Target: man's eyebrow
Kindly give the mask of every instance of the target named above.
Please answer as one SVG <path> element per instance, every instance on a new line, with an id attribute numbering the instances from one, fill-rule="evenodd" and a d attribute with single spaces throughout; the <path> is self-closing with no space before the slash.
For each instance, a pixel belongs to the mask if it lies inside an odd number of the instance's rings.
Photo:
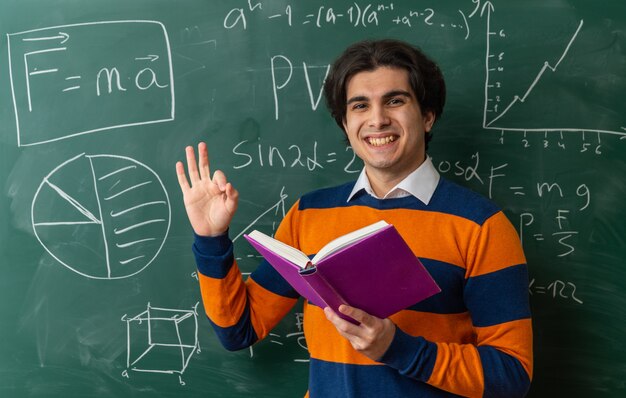
<path id="1" fill-rule="evenodd" d="M 349 104 L 355 102 L 369 101 L 369 98 L 365 96 L 356 96 L 349 99 L 348 100 L 346 104 Z"/>
<path id="2" fill-rule="evenodd" d="M 409 91 L 403 90 L 393 90 L 384 94 L 383 97 L 385 99 L 391 98 L 397 96 L 403 96 L 411 98 L 413 97 L 411 93 Z M 346 104 L 348 105 L 354 102 L 360 102 L 365 101 L 366 103 L 370 99 L 366 96 L 356 96 L 349 99 L 348 100 Z"/>
<path id="3" fill-rule="evenodd" d="M 393 90 L 389 92 L 384 94 L 383 97 L 384 98 L 389 98 L 397 96 L 403 96 L 411 98 L 412 96 L 413 95 L 409 92 L 405 90 Z"/>

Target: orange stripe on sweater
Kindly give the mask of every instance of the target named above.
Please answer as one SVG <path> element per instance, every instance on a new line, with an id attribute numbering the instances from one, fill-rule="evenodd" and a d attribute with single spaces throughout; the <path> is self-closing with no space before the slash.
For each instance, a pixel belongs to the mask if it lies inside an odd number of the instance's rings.
<path id="1" fill-rule="evenodd" d="M 354 350 L 348 341 L 338 333 L 334 326 L 326 318 L 322 309 L 313 305 L 305 305 L 305 315 L 304 329 L 310 354 L 314 358 L 331 362 L 365 365 L 378 364 Z M 460 314 L 444 315 L 405 310 L 389 317 L 397 325 L 402 325 L 403 331 L 414 336 L 421 336 L 431 341 L 450 341 L 458 343 L 475 343 L 475 336 L 467 313 Z"/>
<path id="2" fill-rule="evenodd" d="M 238 267 L 234 264 L 224 279 L 211 278 L 199 273 L 200 286 L 202 298 L 207 316 L 216 324 L 223 328 L 235 325 L 239 320 L 245 309 L 247 301 L 249 302 L 252 325 L 260 339 L 266 336 L 269 332 L 296 303 L 297 299 L 280 296 L 258 285 L 253 279 L 249 278 L 244 282 Z M 226 305 L 216 305 L 213 303 L 225 303 L 230 303 Z"/>
<path id="3" fill-rule="evenodd" d="M 257 336 L 261 339 L 268 335 L 274 327 L 291 309 L 296 303 L 298 299 L 285 297 L 275 294 L 256 283 L 252 278 L 248 278 L 246 284 L 249 296 L 249 303 L 251 311 L 251 321 Z"/>
<path id="4" fill-rule="evenodd" d="M 486 221 L 476 238 L 475 249 L 468 257 L 467 277 L 477 276 L 500 270 L 507 267 L 526 263 L 526 261 L 517 232 L 503 213 L 499 212 Z M 497 245 L 490 244 L 490 242 L 498 242 Z"/>
<path id="5" fill-rule="evenodd" d="M 531 319 L 522 319 L 493 326 L 476 328 L 480 340 L 480 345 L 487 345 L 492 346 L 518 359 L 524 368 L 531 380 L 533 376 L 533 358 L 532 345 L 533 347 L 532 323 Z"/>
<path id="6" fill-rule="evenodd" d="M 227 275 L 222 279 L 208 277 L 200 273 L 198 273 L 202 299 L 206 314 L 214 323 L 223 328 L 229 327 L 235 325 L 240 318 L 245 308 L 246 302 L 245 286 L 240 272 L 236 264 L 233 264 Z M 221 303 L 229 303 L 227 306 Z"/>
<path id="7" fill-rule="evenodd" d="M 476 347 L 469 345 L 463 346 L 456 344 L 438 343 L 438 356 L 431 377 L 428 382 L 450 392 L 471 397 L 482 397 L 484 388 L 484 370 Z M 533 370 L 532 335 L 531 319 L 523 319 L 494 326 L 477 328 L 476 329 L 479 346 L 491 346 L 518 359 L 531 379 Z M 481 380 L 480 385 L 475 384 L 475 380 Z M 450 373 L 456 369 L 456 373 Z"/>
<path id="8" fill-rule="evenodd" d="M 445 262 L 465 268 L 466 261 L 472 239 L 480 230 L 480 226 L 470 220 L 460 217 L 443 213 L 418 210 L 402 209 L 380 210 L 359 206 L 342 208 L 340 213 L 335 209 L 308 209 L 298 214 L 301 223 L 311 227 L 302 232 L 295 244 L 300 245 L 300 249 L 309 255 L 317 253 L 321 247 L 337 237 L 380 220 L 393 224 L 409 245 L 417 256 Z M 419 225 L 415 224 L 415 212 L 419 212 Z M 332 229 L 325 228 L 325 225 L 337 226 Z"/>
<path id="9" fill-rule="evenodd" d="M 460 395 L 470 397 L 482 397 L 484 389 L 484 378 L 482 364 L 476 346 L 451 343 L 437 343 L 437 357 L 434 368 L 428 383 L 436 386 L 442 389 Z"/>

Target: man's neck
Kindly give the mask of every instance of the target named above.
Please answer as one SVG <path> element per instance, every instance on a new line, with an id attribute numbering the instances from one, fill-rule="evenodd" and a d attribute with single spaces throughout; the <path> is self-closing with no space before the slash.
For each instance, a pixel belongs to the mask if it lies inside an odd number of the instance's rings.
<path id="1" fill-rule="evenodd" d="M 365 169 L 371 188 L 378 198 L 384 198 L 388 193 L 410 174 L 422 165 L 424 161 L 422 161 L 410 170 L 405 170 L 401 173 L 392 171 L 387 172 L 382 170 L 370 169 L 366 166 Z"/>
<path id="2" fill-rule="evenodd" d="M 401 176 L 397 175 L 389 175 L 382 173 L 372 173 L 366 169 L 366 173 L 371 187 L 373 191 L 377 197 L 382 198 L 401 181 L 407 176 L 405 175 Z"/>

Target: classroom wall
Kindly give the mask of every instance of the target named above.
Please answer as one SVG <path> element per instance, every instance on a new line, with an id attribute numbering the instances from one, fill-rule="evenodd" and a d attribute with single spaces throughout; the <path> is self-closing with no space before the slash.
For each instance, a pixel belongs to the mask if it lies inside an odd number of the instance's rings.
<path id="1" fill-rule="evenodd" d="M 247 275 L 260 259 L 241 235 L 255 228 L 271 234 L 289 208 L 303 192 L 355 179 L 362 166 L 325 109 L 320 89 L 330 63 L 346 45 L 363 38 L 395 37 L 419 45 L 439 63 L 448 83 L 448 102 L 442 119 L 437 122 L 429 151 L 440 174 L 478 191 L 501 205 L 521 236 L 528 261 L 535 339 L 535 377 L 529 397 L 619 397 L 626 392 L 625 342 L 626 173 L 626 6 L 622 1 L 534 0 L 523 2 L 497 0 L 361 2 L 309 1 L 96 0 L 87 2 L 63 0 L 4 0 L 0 6 L 0 295 L 0 396 L 87 396 L 294 397 L 305 393 L 308 363 L 299 309 L 288 315 L 268 339 L 250 349 L 232 353 L 220 347 L 203 312 L 191 248 L 192 239 L 174 169 L 175 161 L 184 159 L 184 146 L 207 141 L 213 169 L 222 169 L 241 193 L 240 208 L 230 229 L 240 267 Z"/>

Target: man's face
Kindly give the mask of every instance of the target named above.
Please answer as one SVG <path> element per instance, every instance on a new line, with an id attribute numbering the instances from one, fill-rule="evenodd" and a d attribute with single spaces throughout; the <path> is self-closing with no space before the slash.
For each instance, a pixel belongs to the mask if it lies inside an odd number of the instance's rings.
<path id="1" fill-rule="evenodd" d="M 425 160 L 425 133 L 431 130 L 435 118 L 431 111 L 423 116 L 418 102 L 409 84 L 408 72 L 404 69 L 387 67 L 380 67 L 374 70 L 357 73 L 347 83 L 347 104 L 344 128 L 350 143 L 355 152 L 364 162 L 369 176 L 373 174 L 394 178 L 403 178 L 418 167 Z"/>

